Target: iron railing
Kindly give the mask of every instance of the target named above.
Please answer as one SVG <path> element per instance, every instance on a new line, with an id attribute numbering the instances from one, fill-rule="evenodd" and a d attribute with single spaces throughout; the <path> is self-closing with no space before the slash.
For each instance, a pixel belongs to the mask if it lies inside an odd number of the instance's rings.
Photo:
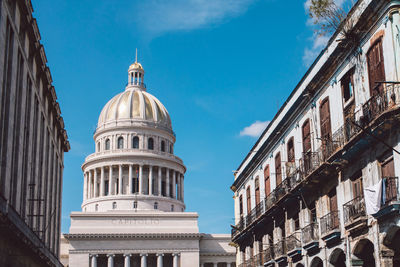
<path id="1" fill-rule="evenodd" d="M 276 202 L 283 198 L 289 191 L 290 193 L 290 188 L 289 181 L 288 179 L 284 179 L 279 185 L 277 185 L 274 191 L 275 192 Z"/>
<path id="2" fill-rule="evenodd" d="M 254 261 L 253 259 L 254 265 L 255 267 L 259 266 L 263 266 L 263 253 L 261 252 L 259 253 L 254 256 Z"/>
<path id="3" fill-rule="evenodd" d="M 279 258 L 284 255 L 286 254 L 286 250 L 285 239 L 283 239 L 274 244 L 274 254 L 275 258 Z"/>
<path id="4" fill-rule="evenodd" d="M 271 192 L 265 199 L 265 209 L 266 211 L 270 209 L 275 203 L 276 202 L 275 191 Z"/>
<path id="5" fill-rule="evenodd" d="M 365 205 L 364 198 L 363 196 L 359 196 L 348 202 L 343 205 L 344 219 L 345 224 L 348 224 L 361 217 L 366 215 Z"/>
<path id="6" fill-rule="evenodd" d="M 243 217 L 240 217 L 240 219 L 238 223 L 238 224 L 235 225 L 235 227 L 232 227 L 231 232 L 232 237 L 234 237 L 240 233 L 244 228 L 244 221 Z"/>
<path id="7" fill-rule="evenodd" d="M 301 233 L 293 233 L 293 234 L 286 238 L 286 251 L 289 252 L 297 249 L 301 249 L 301 239 L 300 237 Z"/>
<path id="8" fill-rule="evenodd" d="M 263 251 L 263 264 L 264 264 L 274 259 L 274 249 L 273 245 L 268 245 Z"/>
<path id="9" fill-rule="evenodd" d="M 322 153 L 319 151 L 315 152 L 309 152 L 303 153 L 303 155 L 301 161 L 301 168 L 304 175 L 304 176 L 308 176 L 310 174 L 315 170 L 322 164 L 323 160 Z"/>
<path id="10" fill-rule="evenodd" d="M 385 192 L 384 190 L 385 195 L 383 201 L 382 201 L 384 206 L 390 205 L 389 204 L 393 201 L 397 201 L 399 200 L 399 196 L 398 192 L 399 184 L 398 177 L 384 177 L 384 182 Z"/>
<path id="11" fill-rule="evenodd" d="M 337 211 L 333 211 L 320 218 L 321 230 L 321 235 L 324 235 L 334 230 L 339 228 L 339 212 Z"/>
<path id="12" fill-rule="evenodd" d="M 312 223 L 302 228 L 302 241 L 304 245 L 311 243 L 319 240 L 319 230 L 318 228 L 319 226 L 317 222 L 312 222 Z"/>

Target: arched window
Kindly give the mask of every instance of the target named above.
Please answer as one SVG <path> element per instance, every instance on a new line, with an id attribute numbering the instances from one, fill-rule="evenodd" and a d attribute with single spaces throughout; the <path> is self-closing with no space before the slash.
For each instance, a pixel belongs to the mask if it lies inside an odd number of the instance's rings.
<path id="1" fill-rule="evenodd" d="M 303 153 L 307 153 L 311 152 L 311 143 L 310 126 L 310 122 L 308 118 L 303 124 L 302 129 L 303 148 Z"/>
<path id="2" fill-rule="evenodd" d="M 251 197 L 250 190 L 250 186 L 248 186 L 246 192 L 247 208 L 247 214 L 250 215 L 251 209 Z"/>
<path id="3" fill-rule="evenodd" d="M 255 195 L 256 207 L 260 202 L 260 189 L 259 182 L 259 178 L 258 176 L 255 180 Z"/>
<path id="4" fill-rule="evenodd" d="M 133 208 L 136 209 L 137 209 L 138 203 L 139 202 L 135 201 L 133 203 Z"/>
<path id="5" fill-rule="evenodd" d="M 155 210 L 158 209 L 158 202 L 154 202 L 154 208 Z"/>
<path id="6" fill-rule="evenodd" d="M 117 204 L 118 203 L 114 202 L 112 204 L 112 209 L 116 209 L 117 208 Z"/>
<path id="7" fill-rule="evenodd" d="M 275 166 L 276 182 L 276 186 L 280 185 L 282 182 L 282 174 L 281 161 L 281 157 L 280 152 L 278 152 L 275 157 Z"/>
<path id="8" fill-rule="evenodd" d="M 98 204 L 96 204 L 95 207 L 95 211 L 98 211 Z"/>
<path id="9" fill-rule="evenodd" d="M 295 138 L 291 137 L 288 142 L 287 145 L 287 150 L 288 162 L 295 162 L 295 152 L 294 143 L 294 139 Z"/>
<path id="10" fill-rule="evenodd" d="M 153 138 L 149 138 L 148 141 L 148 148 L 149 150 L 153 150 L 154 148 L 154 142 Z"/>
<path id="11" fill-rule="evenodd" d="M 134 136 L 132 140 L 132 148 L 137 149 L 139 148 L 139 138 L 138 136 Z"/>
<path id="12" fill-rule="evenodd" d="M 119 149 L 123 149 L 124 145 L 124 138 L 123 137 L 119 137 L 117 143 L 117 148 Z"/>
<path id="13" fill-rule="evenodd" d="M 161 141 L 161 151 L 164 152 L 165 152 L 165 141 Z"/>
<path id="14" fill-rule="evenodd" d="M 110 150 L 110 139 L 106 139 L 105 144 L 105 150 Z"/>
<path id="15" fill-rule="evenodd" d="M 97 142 L 97 152 L 100 152 L 100 142 Z"/>
<path id="16" fill-rule="evenodd" d="M 270 179 L 270 174 L 269 165 L 267 165 L 264 170 L 264 176 L 265 190 L 265 194 L 266 198 L 271 192 Z"/>
<path id="17" fill-rule="evenodd" d="M 169 153 L 172 154 L 173 152 L 173 148 L 172 144 L 170 144 L 169 149 Z"/>

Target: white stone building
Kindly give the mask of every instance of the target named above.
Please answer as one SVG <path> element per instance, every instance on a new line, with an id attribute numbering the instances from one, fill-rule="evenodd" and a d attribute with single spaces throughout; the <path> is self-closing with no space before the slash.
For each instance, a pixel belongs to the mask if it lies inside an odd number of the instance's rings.
<path id="1" fill-rule="evenodd" d="M 228 245 L 230 241 L 230 235 L 211 235 L 198 233 L 198 214 L 194 212 L 185 212 L 184 195 L 184 176 L 186 169 L 181 159 L 174 155 L 175 134 L 172 129 L 171 120 L 167 110 L 159 100 L 147 92 L 144 82 L 144 71 L 140 63 L 135 62 L 128 69 L 128 83 L 124 91 L 112 98 L 105 106 L 100 115 L 97 128 L 94 134 L 95 152 L 87 157 L 82 167 L 84 174 L 84 183 L 82 212 L 71 212 L 71 224 L 70 231 L 62 241 L 62 259 L 66 265 L 73 267 L 84 266 L 98 267 L 105 266 L 120 266 L 195 267 L 199 266 L 226 267 L 235 267 L 235 248 Z"/>
<path id="2" fill-rule="evenodd" d="M 358 0 L 343 23 L 346 33 L 340 28 L 333 35 L 326 46 L 290 95 L 238 168 L 231 188 L 234 192 L 236 226 L 232 228 L 232 239 L 239 247 L 237 258 L 238 266 L 245 267 L 262 266 L 310 266 L 314 267 L 333 266 L 400 266 L 400 204 L 399 200 L 400 150 L 400 48 L 399 30 L 400 26 L 400 1 Z"/>

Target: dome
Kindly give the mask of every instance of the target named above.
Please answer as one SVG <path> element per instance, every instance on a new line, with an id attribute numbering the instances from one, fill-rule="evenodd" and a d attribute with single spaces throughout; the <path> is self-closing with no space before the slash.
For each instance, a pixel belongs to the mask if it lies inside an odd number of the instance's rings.
<path id="1" fill-rule="evenodd" d="M 128 88 L 125 91 L 113 97 L 104 107 L 101 112 L 98 122 L 98 127 L 111 122 L 127 120 L 142 122 L 149 122 L 161 125 L 170 129 L 172 128 L 169 114 L 163 104 L 155 97 L 147 92 L 134 87 Z"/>
<path id="2" fill-rule="evenodd" d="M 130 64 L 129 70 L 138 69 L 143 70 L 143 68 L 141 64 L 137 62 L 134 62 L 131 66 Z"/>

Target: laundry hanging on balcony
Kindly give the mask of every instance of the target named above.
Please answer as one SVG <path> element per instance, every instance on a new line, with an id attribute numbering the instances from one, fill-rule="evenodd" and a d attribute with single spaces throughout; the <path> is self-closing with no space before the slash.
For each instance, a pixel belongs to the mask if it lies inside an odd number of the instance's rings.
<path id="1" fill-rule="evenodd" d="M 364 188 L 365 205 L 366 209 L 366 213 L 370 215 L 377 213 L 380 210 L 382 198 L 382 179 L 380 179 L 378 183 L 373 185 L 369 187 Z"/>

